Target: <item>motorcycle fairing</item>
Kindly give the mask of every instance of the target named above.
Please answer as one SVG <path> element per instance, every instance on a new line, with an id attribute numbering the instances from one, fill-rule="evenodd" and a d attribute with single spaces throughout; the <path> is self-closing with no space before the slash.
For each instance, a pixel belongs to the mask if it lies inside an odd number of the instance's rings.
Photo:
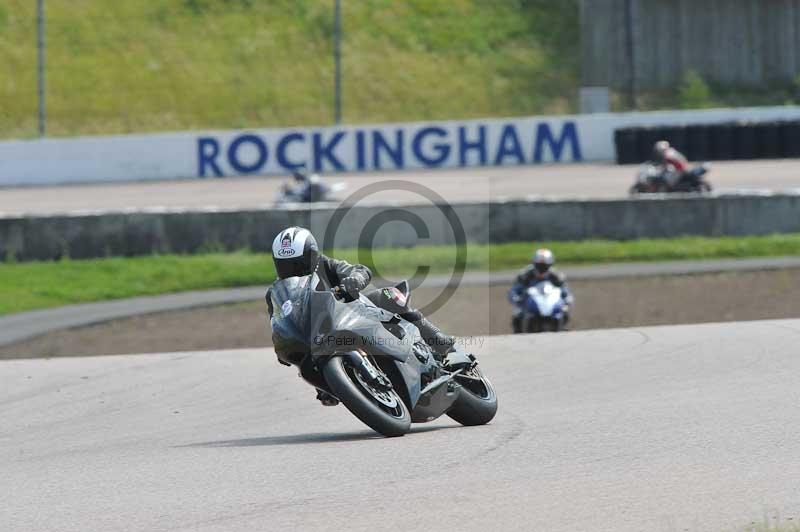
<path id="1" fill-rule="evenodd" d="M 336 354 L 353 357 L 360 351 L 376 357 L 376 361 L 385 371 L 396 372 L 397 379 L 391 380 L 404 383 L 403 393 L 412 411 L 412 419 L 427 420 L 444 413 L 455 402 L 456 395 L 451 385 L 441 385 L 421 396 L 422 387 L 440 375 L 440 369 L 427 348 L 414 348 L 415 344 L 423 345 L 419 331 L 414 325 L 379 307 L 362 295 L 359 300 L 347 303 L 337 300 L 315 273 L 309 276 L 289 278 L 277 281 L 272 285 L 271 295 L 274 312 L 271 320 L 275 350 L 279 358 L 300 367 L 302 377 L 316 387 L 327 389 L 314 368 L 326 357 Z"/>
<path id="2" fill-rule="evenodd" d="M 308 276 L 288 278 L 276 281 L 272 287 L 271 294 L 274 312 L 271 322 L 273 330 L 273 342 L 279 357 L 293 362 L 299 358 L 286 351 L 299 350 L 304 354 L 311 354 L 315 357 L 330 355 L 336 352 L 368 348 L 371 354 L 389 356 L 404 362 L 411 356 L 414 337 L 411 330 L 404 329 L 404 338 L 399 338 L 381 324 L 393 321 L 394 314 L 379 308 L 363 296 L 359 300 L 346 303 L 336 299 L 330 291 L 322 289 L 318 275 L 314 273 Z"/>
<path id="3" fill-rule="evenodd" d="M 530 287 L 526 290 L 527 300 L 527 308 L 528 312 L 545 317 L 556 316 L 561 313 L 562 307 L 562 295 L 560 289 L 548 281 L 542 281 Z"/>

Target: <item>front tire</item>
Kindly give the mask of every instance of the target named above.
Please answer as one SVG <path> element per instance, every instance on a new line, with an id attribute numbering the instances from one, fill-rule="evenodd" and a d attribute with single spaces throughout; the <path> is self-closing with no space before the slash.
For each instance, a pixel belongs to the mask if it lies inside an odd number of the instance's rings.
<path id="1" fill-rule="evenodd" d="M 332 391 L 345 407 L 360 420 L 378 433 L 388 437 L 402 436 L 409 431 L 411 422 L 410 414 L 406 405 L 395 391 L 381 392 L 372 388 L 361 378 L 356 374 L 357 370 L 348 364 L 342 356 L 334 356 L 324 365 L 323 372 L 325 379 Z"/>
<path id="2" fill-rule="evenodd" d="M 487 424 L 493 419 L 497 411 L 498 403 L 495 391 L 491 383 L 477 365 L 463 376 L 454 377 L 460 385 L 459 396 L 452 408 L 447 412 L 448 416 L 464 426 L 473 426 Z"/>

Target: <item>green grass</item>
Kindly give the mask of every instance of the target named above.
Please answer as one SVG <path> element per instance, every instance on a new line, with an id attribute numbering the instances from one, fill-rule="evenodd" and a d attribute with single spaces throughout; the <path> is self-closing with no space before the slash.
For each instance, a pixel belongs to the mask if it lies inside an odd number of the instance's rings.
<path id="1" fill-rule="evenodd" d="M 333 0 L 46 0 L 48 134 L 54 135 L 100 134 L 199 128 L 236 128 L 328 124 L 333 120 Z M 343 0 L 343 81 L 344 120 L 349 123 L 533 114 L 574 110 L 579 75 L 578 0 L 554 3 L 548 0 L 453 0 L 443 1 Z M 0 137 L 27 137 L 36 132 L 36 1 L 6 0 L 0 3 Z"/>
<path id="2" fill-rule="evenodd" d="M 0 314 L 79 303 L 203 289 L 268 284 L 275 278 L 270 254 L 239 253 L 178 256 L 173 255 L 74 261 L 0 264 Z M 560 264 L 586 264 L 611 262 L 754 257 L 765 256 L 800 255 L 800 234 L 760 237 L 734 238 L 688 238 L 628 241 L 538 242 L 535 246 L 546 246 L 552 248 Z M 444 246 L 407 249 L 379 249 L 371 253 L 365 250 L 344 250 L 334 255 L 352 262 L 364 262 L 382 276 L 412 276 L 418 266 L 429 266 L 432 272 L 452 272 L 457 250 L 453 247 Z M 499 271 L 519 268 L 529 261 L 534 243 L 512 243 L 491 246 L 470 244 L 466 249 L 466 266 L 468 270 L 488 270 Z"/>
<path id="3" fill-rule="evenodd" d="M 49 135 L 110 134 L 174 130 L 323 125 L 333 122 L 333 0 L 46 0 L 46 92 Z M 343 121 L 347 123 L 457 119 L 576 112 L 580 77 L 579 0 L 403 0 L 343 0 Z M 36 1 L 4 0 L 0 4 L 0 138 L 27 138 L 37 135 Z M 776 105 L 800 102 L 800 77 L 794 82 L 754 89 L 694 82 L 662 91 L 651 91 L 637 95 L 639 110 L 682 107 Z M 613 110 L 627 110 L 625 91 L 612 94 Z"/>

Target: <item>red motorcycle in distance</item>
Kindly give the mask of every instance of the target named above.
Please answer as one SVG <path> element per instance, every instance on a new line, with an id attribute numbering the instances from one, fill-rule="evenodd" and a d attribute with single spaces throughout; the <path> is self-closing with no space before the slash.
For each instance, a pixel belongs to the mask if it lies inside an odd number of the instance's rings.
<path id="1" fill-rule="evenodd" d="M 640 166 L 635 183 L 628 191 L 632 195 L 651 193 L 673 193 L 677 192 L 688 193 L 704 193 L 711 192 L 712 188 L 711 184 L 705 179 L 705 175 L 710 171 L 710 166 L 706 163 L 701 164 L 684 173 L 676 183 L 672 184 L 666 178 L 665 173 L 660 165 L 650 161 Z"/>

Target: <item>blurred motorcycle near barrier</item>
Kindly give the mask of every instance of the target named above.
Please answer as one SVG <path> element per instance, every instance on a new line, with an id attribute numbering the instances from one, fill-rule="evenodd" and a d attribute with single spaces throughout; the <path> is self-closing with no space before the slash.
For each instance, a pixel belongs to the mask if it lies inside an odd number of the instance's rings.
<path id="1" fill-rule="evenodd" d="M 650 161 L 641 165 L 638 171 L 635 184 L 628 190 L 631 195 L 651 193 L 670 193 L 677 192 L 690 193 L 694 192 L 705 193 L 712 191 L 712 185 L 704 178 L 711 168 L 708 163 L 701 164 L 684 173 L 676 180 L 671 180 L 661 166 Z"/>
<path id="2" fill-rule="evenodd" d="M 317 174 L 308 175 L 298 171 L 292 173 L 293 178 L 293 182 L 289 181 L 284 183 L 276 196 L 275 201 L 276 204 L 294 203 L 314 203 L 319 202 L 332 201 L 332 194 L 346 190 L 346 184 L 343 182 L 339 182 L 328 185 L 322 181 L 321 177 Z"/>

